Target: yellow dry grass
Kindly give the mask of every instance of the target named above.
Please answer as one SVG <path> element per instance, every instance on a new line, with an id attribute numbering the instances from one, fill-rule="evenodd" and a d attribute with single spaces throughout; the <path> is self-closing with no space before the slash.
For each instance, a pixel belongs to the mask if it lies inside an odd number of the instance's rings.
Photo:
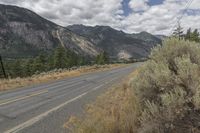
<path id="1" fill-rule="evenodd" d="M 33 77 L 22 78 L 10 79 L 6 80 L 1 79 L 0 82 L 0 91 L 3 91 L 17 88 L 22 87 L 38 84 L 43 83 L 50 81 L 62 79 L 67 77 L 71 77 L 78 76 L 82 74 L 88 73 L 90 72 L 103 71 L 115 68 L 120 67 L 126 64 L 112 64 L 110 65 L 100 65 L 102 66 L 97 65 L 85 67 L 82 67 L 78 69 L 74 70 L 67 70 L 53 71 L 36 75 L 32 76 Z"/>
<path id="2" fill-rule="evenodd" d="M 88 105 L 86 109 L 86 113 L 84 114 L 83 118 L 79 118 L 72 116 L 64 125 L 64 127 L 69 129 L 71 132 L 76 133 L 135 133 L 137 128 L 137 117 L 139 113 L 139 109 L 137 101 L 133 91 L 134 90 L 129 87 L 129 83 L 126 81 L 129 81 L 131 77 L 135 76 L 137 74 L 137 70 L 135 72 L 129 75 L 120 85 L 114 86 L 108 91 L 104 94 L 98 97 L 95 103 Z"/>

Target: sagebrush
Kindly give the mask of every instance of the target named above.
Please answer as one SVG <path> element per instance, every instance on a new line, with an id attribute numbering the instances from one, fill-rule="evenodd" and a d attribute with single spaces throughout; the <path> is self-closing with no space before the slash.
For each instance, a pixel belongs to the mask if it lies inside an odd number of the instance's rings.
<path id="1" fill-rule="evenodd" d="M 195 43 L 187 41 L 175 39 L 169 39 L 164 41 L 162 46 L 155 48 L 150 56 L 150 60 L 143 66 L 138 75 L 132 82 L 132 87 L 136 90 L 136 94 L 139 100 L 142 109 L 140 118 L 138 118 L 140 122 L 140 127 L 138 132 L 143 133 L 196 133 L 200 132 L 200 67 L 200 44 Z"/>

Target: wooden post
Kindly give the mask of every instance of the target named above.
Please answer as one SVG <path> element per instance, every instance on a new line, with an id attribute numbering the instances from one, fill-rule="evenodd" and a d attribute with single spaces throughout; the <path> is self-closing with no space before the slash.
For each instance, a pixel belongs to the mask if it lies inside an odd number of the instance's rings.
<path id="1" fill-rule="evenodd" d="M 0 63 L 2 68 L 3 74 L 6 79 L 8 78 L 5 71 L 2 58 L 0 54 Z"/>

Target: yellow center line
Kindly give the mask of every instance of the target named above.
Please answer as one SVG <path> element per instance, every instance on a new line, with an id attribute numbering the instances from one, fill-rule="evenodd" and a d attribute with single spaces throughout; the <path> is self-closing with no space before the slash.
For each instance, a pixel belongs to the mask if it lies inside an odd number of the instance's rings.
<path id="1" fill-rule="evenodd" d="M 27 95 L 22 97 L 18 97 L 10 99 L 7 99 L 0 101 L 0 106 L 8 104 L 22 100 L 35 96 L 45 93 L 49 92 L 47 91 L 49 90 L 41 90 L 43 91 L 38 91 Z"/>

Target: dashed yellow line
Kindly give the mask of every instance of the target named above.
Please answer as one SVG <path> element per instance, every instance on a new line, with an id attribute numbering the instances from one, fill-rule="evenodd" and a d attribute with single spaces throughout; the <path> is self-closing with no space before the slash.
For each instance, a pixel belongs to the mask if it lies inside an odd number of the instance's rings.
<path id="1" fill-rule="evenodd" d="M 0 101 L 0 106 L 8 104 L 22 100 L 32 97 L 45 93 L 49 92 L 47 91 L 49 90 L 41 90 L 43 91 L 38 91 L 27 95 L 22 97 L 18 97 L 10 99 L 8 99 Z"/>
<path id="2" fill-rule="evenodd" d="M 63 107 L 75 101 L 80 99 L 85 96 L 89 93 L 97 90 L 103 86 L 103 84 L 94 88 L 93 89 L 81 94 L 74 98 L 72 98 L 72 99 L 65 102 L 47 111 L 35 117 L 34 117 L 27 121 L 18 125 L 17 126 L 10 129 L 6 131 L 3 132 L 5 133 L 17 133 L 22 130 L 32 125 L 41 120 L 45 117 L 47 117 L 50 113 L 54 112 Z"/>

